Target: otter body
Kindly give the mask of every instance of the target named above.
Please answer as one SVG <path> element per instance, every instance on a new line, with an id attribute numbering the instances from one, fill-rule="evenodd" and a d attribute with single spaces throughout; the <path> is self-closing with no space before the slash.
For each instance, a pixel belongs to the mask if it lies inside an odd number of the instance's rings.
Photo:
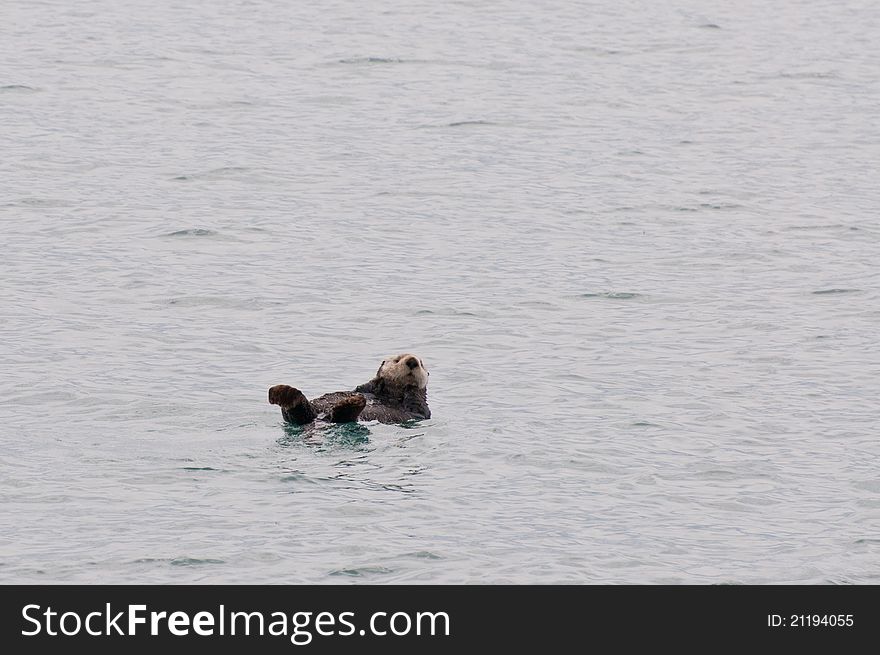
<path id="1" fill-rule="evenodd" d="M 297 425 L 303 425 L 318 421 L 341 423 L 357 421 L 378 421 L 382 423 L 401 423 L 406 421 L 428 419 L 431 415 L 427 402 L 426 390 L 428 373 L 420 359 L 414 355 L 406 353 L 388 358 L 382 362 L 374 378 L 350 391 L 335 392 L 323 395 L 310 401 L 296 388 L 286 385 L 275 385 L 268 390 L 269 403 L 280 406 L 284 420 Z"/>

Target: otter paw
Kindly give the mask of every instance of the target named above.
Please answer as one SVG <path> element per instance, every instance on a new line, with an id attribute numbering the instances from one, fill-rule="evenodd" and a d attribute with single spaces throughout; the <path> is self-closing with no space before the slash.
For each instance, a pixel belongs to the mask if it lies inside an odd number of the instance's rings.
<path id="1" fill-rule="evenodd" d="M 271 387 L 268 391 L 268 400 L 270 404 L 278 405 L 284 408 L 294 407 L 308 401 L 300 390 L 284 384 Z"/>
<path id="2" fill-rule="evenodd" d="M 334 423 L 344 423 L 356 421 L 358 417 L 366 405 L 366 400 L 364 396 L 360 394 L 356 394 L 345 398 L 338 402 L 330 411 L 329 416 L 329 420 Z"/>

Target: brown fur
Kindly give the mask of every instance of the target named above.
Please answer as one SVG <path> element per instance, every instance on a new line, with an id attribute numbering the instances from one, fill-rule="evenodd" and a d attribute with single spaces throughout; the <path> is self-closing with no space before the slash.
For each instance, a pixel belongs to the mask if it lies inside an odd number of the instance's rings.
<path id="1" fill-rule="evenodd" d="M 270 403 L 281 406 L 283 419 L 300 426 L 318 420 L 339 423 L 351 422 L 356 420 L 394 423 L 431 418 L 426 389 L 428 374 L 419 358 L 407 353 L 391 357 L 382 362 L 374 378 L 368 382 L 358 386 L 355 390 L 329 393 L 309 401 L 299 390 L 287 385 L 275 385 L 269 389 L 268 398 Z"/>

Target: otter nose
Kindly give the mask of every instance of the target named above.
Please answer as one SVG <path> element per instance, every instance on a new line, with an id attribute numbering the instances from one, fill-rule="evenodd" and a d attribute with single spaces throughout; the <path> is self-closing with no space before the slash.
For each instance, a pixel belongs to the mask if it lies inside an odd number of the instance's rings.
<path id="1" fill-rule="evenodd" d="M 407 366 L 411 369 L 412 369 L 416 368 L 419 364 L 417 359 L 413 357 L 409 357 L 405 362 Z"/>

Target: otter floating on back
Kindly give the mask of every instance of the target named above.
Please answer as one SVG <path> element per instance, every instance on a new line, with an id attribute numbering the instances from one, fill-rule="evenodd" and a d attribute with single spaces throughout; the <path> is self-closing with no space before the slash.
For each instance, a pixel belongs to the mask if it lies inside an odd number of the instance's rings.
<path id="1" fill-rule="evenodd" d="M 426 388 L 429 374 L 420 358 L 412 354 L 406 353 L 390 357 L 383 361 L 374 378 L 350 391 L 329 393 L 309 401 L 299 389 L 286 385 L 275 385 L 268 390 L 269 403 L 281 406 L 284 420 L 299 425 L 305 425 L 317 420 L 338 423 L 375 420 L 384 423 L 401 423 L 406 421 L 427 419 L 431 417 L 427 402 Z"/>

